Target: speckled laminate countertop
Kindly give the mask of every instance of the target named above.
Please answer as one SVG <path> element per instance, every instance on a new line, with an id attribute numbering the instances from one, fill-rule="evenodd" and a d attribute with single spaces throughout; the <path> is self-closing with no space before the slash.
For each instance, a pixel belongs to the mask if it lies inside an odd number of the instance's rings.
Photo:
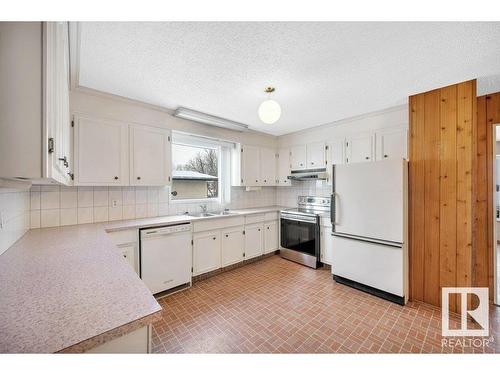
<path id="1" fill-rule="evenodd" d="M 106 232 L 187 222 L 216 219 L 221 217 L 196 217 L 185 215 L 178 215 L 96 224 L 90 224 L 31 230 L 4 253 L 0 257 L 0 352 L 47 353 L 62 351 L 78 352 L 83 351 L 150 323 L 156 318 L 161 308 L 139 277 L 119 254 Z M 231 210 L 236 215 L 247 215 L 278 211 L 285 207 L 272 206 L 258 208 Z"/>
<path id="2" fill-rule="evenodd" d="M 107 232 L 121 231 L 123 230 L 140 228 L 145 227 L 153 227 L 157 226 L 168 225 L 185 222 L 190 222 L 202 220 L 207 220 L 218 219 L 241 215 L 263 214 L 269 212 L 279 211 L 286 208 L 281 206 L 265 206 L 267 207 L 262 207 L 243 209 L 230 209 L 231 215 L 224 215 L 204 217 L 200 217 L 185 215 L 166 216 L 122 221 L 110 222 L 106 223 L 105 228 Z"/>
<path id="3" fill-rule="evenodd" d="M 83 351 L 127 332 L 127 325 L 135 329 L 150 323 L 152 319 L 161 308 L 144 283 L 120 255 L 101 224 L 87 224 L 64 227 L 31 230 L 0 257 L 0 352 L 51 353 L 71 347 L 74 352 L 82 351 L 75 344 L 83 343 Z"/>

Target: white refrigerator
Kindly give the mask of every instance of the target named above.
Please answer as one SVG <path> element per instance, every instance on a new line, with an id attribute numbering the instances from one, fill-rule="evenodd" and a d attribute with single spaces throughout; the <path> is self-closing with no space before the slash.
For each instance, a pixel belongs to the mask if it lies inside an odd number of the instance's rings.
<path id="1" fill-rule="evenodd" d="M 336 281 L 392 301 L 401 304 L 406 304 L 408 296 L 408 261 L 407 238 L 407 209 L 408 161 L 401 159 L 388 159 L 383 161 L 337 165 L 333 165 L 333 187 L 331 203 L 332 239 L 332 274 Z"/>

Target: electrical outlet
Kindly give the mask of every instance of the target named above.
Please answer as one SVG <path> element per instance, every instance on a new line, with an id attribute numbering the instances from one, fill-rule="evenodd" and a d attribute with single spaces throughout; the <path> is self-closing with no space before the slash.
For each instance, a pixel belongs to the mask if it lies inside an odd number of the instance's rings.
<path id="1" fill-rule="evenodd" d="M 115 199 L 111 201 L 111 206 L 113 207 L 117 207 L 117 199 L 116 201 Z"/>

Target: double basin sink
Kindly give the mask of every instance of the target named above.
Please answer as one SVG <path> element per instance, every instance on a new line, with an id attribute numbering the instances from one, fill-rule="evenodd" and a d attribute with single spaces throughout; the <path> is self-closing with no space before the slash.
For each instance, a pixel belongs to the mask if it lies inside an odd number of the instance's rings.
<path id="1" fill-rule="evenodd" d="M 228 211 L 220 211 L 218 212 L 203 212 L 195 214 L 188 214 L 188 216 L 197 217 L 208 217 L 225 216 L 238 214 L 236 212 Z"/>

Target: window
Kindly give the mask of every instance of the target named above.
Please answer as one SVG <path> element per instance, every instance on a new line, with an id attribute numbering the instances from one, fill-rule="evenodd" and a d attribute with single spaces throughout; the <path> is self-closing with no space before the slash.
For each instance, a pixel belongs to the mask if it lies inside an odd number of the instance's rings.
<path id="1" fill-rule="evenodd" d="M 229 174 L 230 168 L 230 153 L 235 144 L 208 138 L 191 135 L 178 132 L 173 132 L 172 137 L 172 174 L 171 201 L 210 201 L 229 202 L 230 182 Z"/>

